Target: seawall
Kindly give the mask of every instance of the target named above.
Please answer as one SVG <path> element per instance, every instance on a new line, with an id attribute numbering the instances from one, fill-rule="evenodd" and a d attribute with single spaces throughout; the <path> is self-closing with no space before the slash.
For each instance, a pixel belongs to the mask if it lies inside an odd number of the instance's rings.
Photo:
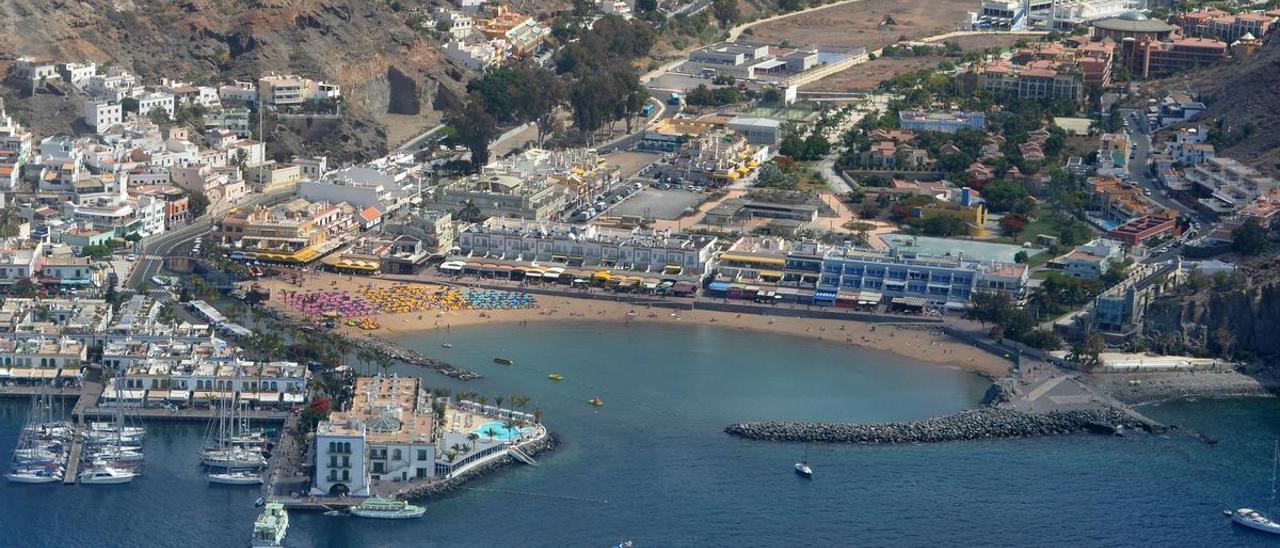
<path id="1" fill-rule="evenodd" d="M 480 478 L 495 471 L 517 463 L 515 459 L 509 455 L 474 467 L 458 475 L 441 481 L 433 482 L 412 487 L 397 495 L 401 500 L 420 500 L 438 498 L 460 488 L 466 483 Z M 520 449 L 526 454 L 532 457 L 555 450 L 560 443 L 558 437 L 554 432 L 548 431 L 545 437 L 539 440 L 520 445 Z"/>
<path id="2" fill-rule="evenodd" d="M 1147 428 L 1146 424 L 1132 416 L 1112 408 L 1049 411 L 1045 413 L 1032 413 L 989 407 L 982 407 L 950 415 L 906 422 L 868 424 L 846 423 L 762 422 L 733 424 L 725 428 L 725 433 L 742 438 L 768 441 L 883 444 L 927 443 L 1041 436 L 1082 432 L 1114 433 L 1118 427 L 1131 428 Z"/>

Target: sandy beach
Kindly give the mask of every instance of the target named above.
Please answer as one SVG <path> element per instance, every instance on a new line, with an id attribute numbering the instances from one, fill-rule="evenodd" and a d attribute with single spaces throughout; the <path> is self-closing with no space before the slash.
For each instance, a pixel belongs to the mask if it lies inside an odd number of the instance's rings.
<path id="1" fill-rule="evenodd" d="M 910 359 L 963 369 L 995 377 L 1008 374 L 1009 362 L 952 338 L 933 326 L 897 326 L 850 321 L 766 316 L 701 310 L 673 312 L 667 309 L 596 300 L 537 295 L 537 308 L 518 310 L 441 310 L 377 315 L 378 329 L 369 330 L 341 325 L 336 329 L 355 337 L 379 336 L 388 338 L 419 331 L 472 327 L 491 324 L 522 322 L 577 321 L 647 322 L 702 325 L 728 329 L 765 331 L 890 352 Z M 298 320 L 306 315 L 284 303 L 278 296 L 283 291 L 304 293 L 308 291 L 345 291 L 354 294 L 367 288 L 387 288 L 406 284 L 377 279 L 323 274 L 308 274 L 300 286 L 281 279 L 264 280 L 258 283 L 272 291 L 272 298 L 266 305 Z M 438 284 L 431 289 L 444 289 Z"/>

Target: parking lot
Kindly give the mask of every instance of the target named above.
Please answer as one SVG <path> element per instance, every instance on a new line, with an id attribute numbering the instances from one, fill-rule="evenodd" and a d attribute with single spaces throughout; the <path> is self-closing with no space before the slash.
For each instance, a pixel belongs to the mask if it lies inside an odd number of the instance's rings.
<path id="1" fill-rule="evenodd" d="M 668 220 L 678 219 L 686 208 L 694 207 L 706 196 L 704 193 L 681 190 L 661 190 L 653 188 L 645 188 L 629 199 L 614 206 L 607 213 L 612 216 L 638 216 L 649 218 Z"/>

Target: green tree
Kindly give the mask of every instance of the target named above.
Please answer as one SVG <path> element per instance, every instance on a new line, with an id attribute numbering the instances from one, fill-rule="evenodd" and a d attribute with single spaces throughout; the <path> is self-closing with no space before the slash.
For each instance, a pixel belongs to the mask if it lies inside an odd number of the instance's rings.
<path id="1" fill-rule="evenodd" d="M 1256 256 L 1267 250 L 1270 244 L 1266 232 L 1261 226 L 1256 219 L 1251 218 L 1232 232 L 1231 250 L 1244 256 Z"/>
<path id="2" fill-rule="evenodd" d="M 455 131 L 455 138 L 472 153 L 470 161 L 473 172 L 478 172 L 489 160 L 489 144 L 497 134 L 497 122 L 488 111 L 485 105 L 484 100 L 479 94 L 473 92 L 469 94 L 463 108 L 455 111 L 448 117 L 447 122 Z"/>
<path id="3" fill-rule="evenodd" d="M 1101 363 L 1100 354 L 1105 349 L 1105 345 L 1101 337 L 1096 333 L 1091 331 L 1080 339 L 1072 343 L 1067 357 L 1068 361 L 1074 362 L 1080 367 L 1083 372 L 1089 372 Z"/>
<path id="4" fill-rule="evenodd" d="M 188 209 L 193 219 L 201 217 L 207 212 L 210 202 L 208 198 L 204 193 L 197 191 L 187 191 Z"/>
<path id="5" fill-rule="evenodd" d="M 714 16 L 722 27 L 729 27 L 738 19 L 740 12 L 738 4 L 738 0 L 714 0 L 712 4 L 712 9 Z"/>

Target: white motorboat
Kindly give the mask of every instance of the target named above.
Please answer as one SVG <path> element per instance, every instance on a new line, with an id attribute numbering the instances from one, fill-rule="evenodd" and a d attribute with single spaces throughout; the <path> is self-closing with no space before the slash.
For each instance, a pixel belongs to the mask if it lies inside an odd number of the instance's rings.
<path id="1" fill-rule="evenodd" d="M 207 474 L 208 481 L 213 484 L 234 485 L 259 485 L 263 483 L 262 475 L 248 472 L 228 472 L 226 473 L 211 473 Z"/>
<path id="2" fill-rule="evenodd" d="M 29 463 L 52 462 L 59 459 L 60 455 L 42 448 L 34 447 L 25 449 L 18 449 L 14 451 L 14 462 Z"/>
<path id="3" fill-rule="evenodd" d="M 86 430 L 88 433 L 108 433 L 113 435 L 118 434 L 123 437 L 136 437 L 140 438 L 145 436 L 145 427 L 140 427 L 120 426 L 111 422 L 92 422 Z"/>
<path id="4" fill-rule="evenodd" d="M 57 467 L 44 468 L 18 469 L 12 471 L 5 476 L 6 480 L 13 483 L 34 484 L 39 484 L 56 483 L 62 481 L 63 477 L 63 471 Z"/>
<path id="5" fill-rule="evenodd" d="M 282 503 L 272 502 L 266 504 L 263 511 L 255 522 L 253 531 L 251 547 L 256 548 L 272 548 L 282 546 L 289 523 L 287 511 Z"/>
<path id="6" fill-rule="evenodd" d="M 120 484 L 131 482 L 138 474 L 119 468 L 110 465 L 102 461 L 95 461 L 92 469 L 81 474 L 79 478 L 80 484 L 91 485 L 97 485 Z"/>
<path id="7" fill-rule="evenodd" d="M 408 519 L 421 517 L 425 512 L 425 507 L 416 506 L 403 501 L 378 498 L 371 498 L 350 509 L 351 515 L 364 518 L 381 519 Z"/>

